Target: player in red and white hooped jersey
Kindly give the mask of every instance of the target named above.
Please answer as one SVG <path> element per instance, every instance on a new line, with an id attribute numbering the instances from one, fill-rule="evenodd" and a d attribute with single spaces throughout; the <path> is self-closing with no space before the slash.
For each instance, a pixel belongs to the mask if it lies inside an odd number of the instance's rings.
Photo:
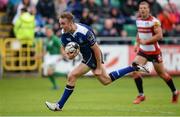
<path id="1" fill-rule="evenodd" d="M 138 28 L 138 33 L 137 37 L 138 35 L 137 42 L 140 39 L 144 40 L 147 42 L 144 44 L 140 44 L 140 50 L 144 52 L 145 54 L 150 55 L 160 54 L 160 47 L 158 43 L 158 40 L 155 39 L 160 38 L 158 39 L 162 39 L 162 34 L 160 33 L 156 36 L 157 38 L 156 37 L 152 42 L 150 39 L 157 34 L 154 29 L 157 27 L 160 27 L 161 24 L 160 24 L 159 20 L 154 17 L 150 15 L 147 19 L 144 19 L 140 17 L 136 20 L 137 30 Z"/>
<path id="2" fill-rule="evenodd" d="M 170 75 L 166 72 L 164 67 L 163 64 L 162 56 L 159 44 L 157 42 L 163 38 L 162 33 L 161 25 L 158 19 L 150 15 L 150 10 L 148 2 L 146 2 L 144 1 L 139 4 L 139 16 L 136 21 L 137 28 L 138 30 L 136 44 L 134 49 L 137 54 L 132 64 L 133 65 L 139 64 L 141 65 L 145 65 L 148 61 L 152 63 L 157 73 L 166 83 L 171 90 L 172 92 L 172 103 L 177 103 L 178 101 L 178 97 L 180 93 L 179 91 L 177 91 L 175 87 L 172 79 Z M 145 98 L 143 90 L 143 84 L 142 77 L 140 73 L 134 72 L 133 75 L 139 94 L 133 103 L 136 104 L 138 104 L 145 100 Z"/>

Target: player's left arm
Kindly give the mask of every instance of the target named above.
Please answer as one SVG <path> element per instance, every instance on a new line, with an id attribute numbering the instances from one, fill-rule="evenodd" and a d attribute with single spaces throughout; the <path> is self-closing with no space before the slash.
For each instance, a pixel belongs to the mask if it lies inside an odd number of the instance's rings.
<path id="1" fill-rule="evenodd" d="M 87 36 L 87 40 L 91 47 L 91 48 L 93 51 L 95 55 L 95 57 L 97 64 L 97 69 L 100 69 L 101 67 L 101 62 L 102 60 L 101 55 L 101 51 L 98 44 L 97 43 L 96 38 L 93 32 L 89 31 L 88 31 L 86 35 Z"/>
<path id="2" fill-rule="evenodd" d="M 153 27 L 153 28 L 155 35 L 150 38 L 151 39 L 144 40 L 140 40 L 140 44 L 147 45 L 152 44 L 162 39 L 163 37 L 162 29 L 159 22 L 155 22 L 154 26 Z"/>
<path id="3" fill-rule="evenodd" d="M 64 46 L 61 46 L 60 49 L 61 53 L 64 58 L 66 58 L 66 54 L 65 51 Z"/>

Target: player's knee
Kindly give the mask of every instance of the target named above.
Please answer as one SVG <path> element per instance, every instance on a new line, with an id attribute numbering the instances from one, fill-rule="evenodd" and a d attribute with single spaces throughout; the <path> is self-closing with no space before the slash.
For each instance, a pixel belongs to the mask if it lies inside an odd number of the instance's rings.
<path id="1" fill-rule="evenodd" d="M 48 69 L 48 73 L 47 71 L 48 76 L 53 75 L 53 70 L 52 69 Z"/>
<path id="2" fill-rule="evenodd" d="M 170 75 L 169 74 L 165 72 L 166 73 L 159 73 L 158 75 L 163 79 L 166 81 L 170 80 L 171 79 L 172 79 Z"/>
<path id="3" fill-rule="evenodd" d="M 142 76 L 141 75 L 141 74 L 137 72 L 132 72 L 132 74 L 131 74 L 134 79 L 136 79 Z"/>
<path id="4" fill-rule="evenodd" d="M 76 80 L 76 75 L 72 73 L 69 73 L 67 77 L 68 79 L 68 83 L 70 84 L 74 84 Z"/>
<path id="5" fill-rule="evenodd" d="M 166 73 L 165 72 L 157 71 L 157 74 L 162 78 L 166 77 Z"/>

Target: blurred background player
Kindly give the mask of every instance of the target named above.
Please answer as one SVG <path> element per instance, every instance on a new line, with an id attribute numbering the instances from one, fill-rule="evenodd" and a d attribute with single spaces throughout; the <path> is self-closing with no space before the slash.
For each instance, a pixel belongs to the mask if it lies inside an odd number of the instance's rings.
<path id="1" fill-rule="evenodd" d="M 77 51 L 73 52 L 65 52 L 64 49 L 69 42 L 75 42 L 79 44 L 80 46 L 80 52 L 82 55 L 83 59 L 81 63 L 77 66 L 68 74 L 67 83 L 63 94 L 61 98 L 58 102 L 59 103 L 53 103 L 47 102 L 45 103 L 50 110 L 55 111 L 61 111 L 64 105 L 72 93 L 74 89 L 77 78 L 85 74 L 91 70 L 94 75 L 97 76 L 98 80 L 104 85 L 108 85 L 109 84 L 128 73 L 141 70 L 143 71 L 147 71 L 145 68 L 138 65 L 134 66 L 129 66 L 125 68 L 121 69 L 119 69 L 108 74 L 107 73 L 103 64 L 103 60 L 101 51 L 98 44 L 97 43 L 94 33 L 91 28 L 86 25 L 80 24 L 74 22 L 74 16 L 70 13 L 66 12 L 61 15 L 61 16 L 59 20 L 60 26 L 62 28 L 62 32 L 61 41 L 63 46 L 62 47 L 63 52 L 62 50 L 63 55 L 69 59 L 73 59 L 77 56 L 78 52 Z"/>
<path id="2" fill-rule="evenodd" d="M 166 71 L 163 64 L 162 56 L 159 44 L 158 45 L 158 41 L 162 39 L 163 37 L 160 21 L 154 17 L 150 15 L 150 10 L 149 5 L 148 3 L 143 1 L 139 5 L 139 16 L 136 22 L 138 30 L 137 39 L 137 43 L 135 47 L 135 52 L 138 52 L 137 55 L 134 60 L 133 64 L 136 64 L 145 65 L 148 61 L 153 63 L 155 70 L 160 77 L 165 81 L 172 92 L 172 103 L 177 103 L 178 101 L 178 97 L 180 93 L 179 91 L 177 91 L 174 85 L 173 81 L 171 77 Z M 141 74 L 133 72 L 134 78 L 139 94 L 133 103 L 136 104 L 138 104 L 145 100 L 145 98 L 143 90 L 143 83 Z"/>
<path id="3" fill-rule="evenodd" d="M 58 89 L 57 83 L 56 82 L 55 77 L 57 74 L 57 72 L 55 72 L 55 68 L 57 63 L 61 58 L 61 44 L 58 37 L 53 33 L 52 27 L 51 25 L 47 25 L 45 29 L 46 36 L 47 38 L 45 42 L 45 50 L 44 55 L 45 55 L 44 59 L 44 63 L 43 67 L 44 71 L 44 74 L 48 76 L 53 86 L 53 89 Z"/>

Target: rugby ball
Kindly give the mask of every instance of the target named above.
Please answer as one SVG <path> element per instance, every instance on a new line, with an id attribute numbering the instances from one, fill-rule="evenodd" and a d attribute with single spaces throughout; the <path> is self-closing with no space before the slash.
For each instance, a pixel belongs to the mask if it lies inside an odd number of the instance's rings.
<path id="1" fill-rule="evenodd" d="M 80 50 L 80 47 L 78 43 L 74 42 L 69 42 L 65 47 L 65 52 L 68 53 L 72 53 L 76 52 Z"/>

